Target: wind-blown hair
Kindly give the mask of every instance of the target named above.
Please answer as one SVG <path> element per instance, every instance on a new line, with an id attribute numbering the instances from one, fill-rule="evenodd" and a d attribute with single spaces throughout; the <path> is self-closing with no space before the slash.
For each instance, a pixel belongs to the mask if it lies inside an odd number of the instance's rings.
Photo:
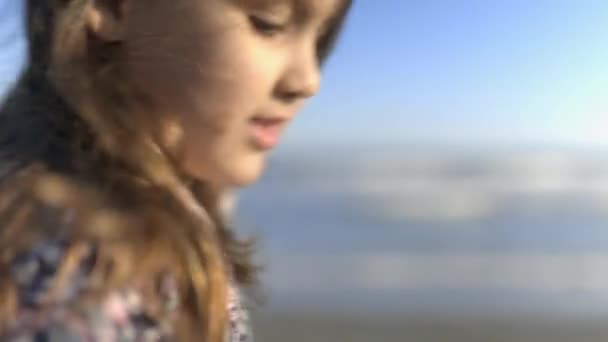
<path id="1" fill-rule="evenodd" d="M 177 161 L 157 143 L 156 136 L 160 118 L 137 109 L 137 100 L 146 101 L 131 85 L 121 67 L 121 44 L 101 42 L 90 35 L 85 28 L 84 12 L 93 0 L 27 0 L 26 19 L 29 57 L 21 77 L 5 99 L 0 110 L 0 322 L 8 322 L 15 314 L 17 297 L 15 284 L 10 272 L 11 261 L 45 239 L 64 238 L 70 245 L 58 274 L 72 267 L 70 261 L 81 253 L 83 243 L 92 243 L 95 248 L 95 261 L 86 295 L 95 297 L 139 279 L 153 283 L 169 271 L 175 275 L 183 296 L 180 300 L 183 313 L 181 334 L 184 340 L 204 336 L 206 341 L 222 341 L 227 317 L 226 306 L 227 286 L 230 280 L 242 285 L 256 285 L 258 269 L 251 261 L 252 243 L 237 240 L 221 207 L 221 194 L 199 181 L 184 175 L 177 167 Z M 321 62 L 327 56 L 339 31 L 343 18 L 339 18 L 328 35 L 320 41 L 319 56 Z M 351 5 L 349 0 L 344 7 L 343 16 Z"/>

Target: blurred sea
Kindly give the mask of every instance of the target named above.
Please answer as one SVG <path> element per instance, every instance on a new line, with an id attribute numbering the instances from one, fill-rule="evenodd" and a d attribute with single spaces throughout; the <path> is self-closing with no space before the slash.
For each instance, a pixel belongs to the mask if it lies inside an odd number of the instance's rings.
<path id="1" fill-rule="evenodd" d="M 246 232 L 262 236 L 260 260 L 266 266 L 264 289 L 270 301 L 255 311 L 254 318 L 263 341 L 495 341 L 602 341 L 608 338 L 608 280 L 608 160 L 603 149 L 546 147 L 439 147 L 403 146 L 357 149 L 283 150 L 273 156 L 264 179 L 257 185 L 242 193 L 238 210 L 240 226 Z"/>

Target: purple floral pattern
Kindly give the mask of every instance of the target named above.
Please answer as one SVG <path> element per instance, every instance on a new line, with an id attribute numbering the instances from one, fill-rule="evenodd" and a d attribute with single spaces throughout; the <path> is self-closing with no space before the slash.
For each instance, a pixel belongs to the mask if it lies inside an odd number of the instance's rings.
<path id="1" fill-rule="evenodd" d="M 12 266 L 12 273 L 18 287 L 20 304 L 15 324 L 7 336 L 0 337 L 1 341 L 21 342 L 40 341 L 57 342 L 61 341 L 72 342 L 140 342 L 175 341 L 173 328 L 178 309 L 179 297 L 177 286 L 171 277 L 163 279 L 158 300 L 162 305 L 162 313 L 152 316 L 146 313 L 144 296 L 138 290 L 128 289 L 112 292 L 98 305 L 77 305 L 77 299 L 82 290 L 86 276 L 92 262 L 90 253 L 80 264 L 76 271 L 72 272 L 66 286 L 61 287 L 61 293 L 55 293 L 51 304 L 46 301 L 67 245 L 64 241 L 46 241 L 32 250 L 29 254 L 16 259 Z M 249 342 L 253 340 L 251 335 L 249 317 L 241 302 L 238 288 L 230 286 L 228 300 L 229 323 L 227 334 L 227 342 Z"/>

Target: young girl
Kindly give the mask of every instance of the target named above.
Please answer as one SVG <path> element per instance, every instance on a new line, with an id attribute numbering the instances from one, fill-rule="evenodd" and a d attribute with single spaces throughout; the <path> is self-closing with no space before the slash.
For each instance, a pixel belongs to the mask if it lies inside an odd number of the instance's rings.
<path id="1" fill-rule="evenodd" d="M 249 341 L 247 316 L 240 303 L 238 287 L 256 284 L 256 270 L 250 260 L 250 245 L 237 240 L 229 228 L 229 218 L 222 201 L 226 189 L 253 183 L 260 175 L 267 154 L 277 143 L 280 135 L 302 104 L 319 90 L 319 67 L 328 55 L 350 5 L 350 0 L 30 0 L 26 1 L 29 59 L 26 69 L 4 103 L 0 115 L 0 341 Z"/>

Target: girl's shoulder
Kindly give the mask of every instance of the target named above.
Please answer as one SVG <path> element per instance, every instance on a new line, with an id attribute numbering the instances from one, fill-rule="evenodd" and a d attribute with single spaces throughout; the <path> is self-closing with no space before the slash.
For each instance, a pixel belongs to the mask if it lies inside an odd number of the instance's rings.
<path id="1" fill-rule="evenodd" d="M 172 338 L 178 300 L 178 288 L 169 275 L 159 284 L 158 292 L 152 295 L 143 288 L 136 285 L 114 289 L 101 295 L 94 294 L 95 277 L 91 272 L 95 259 L 94 246 L 87 245 L 72 246 L 69 242 L 61 240 L 48 240 L 39 242 L 29 253 L 21 254 L 13 260 L 10 266 L 10 272 L 16 295 L 14 318 L 4 339 L 19 341 L 32 341 L 41 339 L 45 341 L 159 341 Z"/>
<path id="2" fill-rule="evenodd" d="M 4 179 L 0 184 L 0 305 L 5 307 L 0 309 L 0 341 L 152 341 L 171 340 L 179 301 L 178 285 L 170 272 L 155 277 L 153 283 L 138 282 L 134 276 L 131 283 L 104 284 L 104 268 L 125 266 L 117 264 L 100 267 L 99 244 L 89 235 L 80 235 L 72 226 L 84 223 L 77 217 L 88 208 L 79 202 L 89 201 L 86 193 L 70 182 L 46 172 L 32 169 Z"/>
<path id="3" fill-rule="evenodd" d="M 0 341 L 7 341 L 152 341 L 180 341 L 184 303 L 187 294 L 181 278 L 176 278 L 178 267 L 170 239 L 167 235 L 170 229 L 148 229 L 150 225 L 163 221 L 163 212 L 148 210 L 149 220 L 123 220 L 107 210 L 103 199 L 83 185 L 42 170 L 30 169 L 0 181 Z M 229 316 L 228 336 L 230 341 L 250 342 L 250 326 L 248 314 L 242 304 L 238 288 L 230 285 L 227 307 Z M 117 276 L 108 281 L 109 272 Z M 153 260 L 154 266 L 141 260 Z"/>

